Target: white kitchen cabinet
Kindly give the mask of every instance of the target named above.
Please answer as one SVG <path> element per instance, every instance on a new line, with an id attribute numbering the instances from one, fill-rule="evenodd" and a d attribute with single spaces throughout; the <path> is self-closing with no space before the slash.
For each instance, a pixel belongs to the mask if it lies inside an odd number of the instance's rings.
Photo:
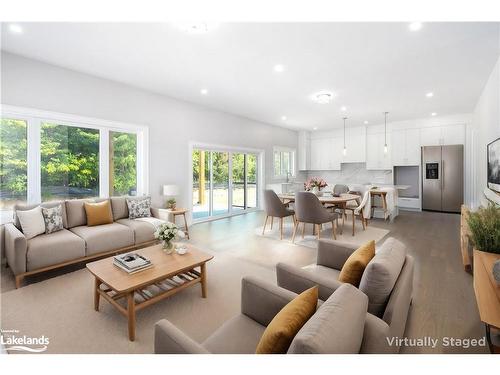
<path id="1" fill-rule="evenodd" d="M 322 139 L 311 139 L 310 142 L 310 169 L 313 170 L 321 170 L 322 168 L 322 150 L 324 142 L 324 140 Z"/>
<path id="2" fill-rule="evenodd" d="M 392 164 L 396 166 L 413 165 L 420 165 L 421 154 L 420 137 L 420 129 L 403 129 L 399 130 L 395 130 L 391 133 L 392 145 L 392 150 L 391 154 L 392 158 Z"/>
<path id="3" fill-rule="evenodd" d="M 420 133 L 420 129 L 406 129 L 406 153 L 407 157 L 406 161 L 406 165 L 420 165 L 421 161 L 421 156 Z"/>
<path id="4" fill-rule="evenodd" d="M 366 170 L 392 170 L 391 155 L 391 149 L 390 134 L 387 135 L 388 152 L 384 154 L 385 137 L 384 133 L 376 133 L 372 134 L 367 134 L 366 139 Z"/>
<path id="5" fill-rule="evenodd" d="M 314 138 L 310 140 L 310 170 L 340 170 L 341 154 L 339 154 L 339 148 L 340 140 L 337 138 L 320 138 L 314 139 Z"/>
<path id="6" fill-rule="evenodd" d="M 362 163 L 366 162 L 366 127 L 352 127 L 350 128 L 346 128 L 345 140 L 346 146 L 346 153 L 345 157 L 341 152 L 342 158 L 342 162 L 347 163 Z M 343 135 L 341 141 L 341 149 L 343 152 Z"/>
<path id="7" fill-rule="evenodd" d="M 429 146 L 448 145 L 465 144 L 465 129 L 464 125 L 460 124 L 461 125 L 452 125 L 440 126 L 426 127 L 421 129 L 421 146 Z"/>
<path id="8" fill-rule="evenodd" d="M 406 132 L 403 128 L 403 130 L 394 130 L 391 134 L 392 142 L 391 153 L 392 161 L 393 165 L 405 165 L 406 155 Z"/>
<path id="9" fill-rule="evenodd" d="M 441 127 L 430 127 L 422 128 L 421 131 L 421 146 L 434 146 L 441 145 Z"/>
<path id="10" fill-rule="evenodd" d="M 330 150 L 329 154 L 330 160 L 329 169 L 334 170 L 341 170 L 341 164 L 343 160 L 343 139 L 341 138 L 335 137 L 330 139 L 330 145 L 329 143 Z"/>
<path id="11" fill-rule="evenodd" d="M 441 127 L 441 136 L 443 145 L 450 145 L 465 144 L 465 126 L 461 124 L 459 125 L 450 125 Z"/>
<path id="12" fill-rule="evenodd" d="M 310 133 L 306 131 L 300 131 L 298 138 L 298 169 L 301 171 L 310 169 Z"/>

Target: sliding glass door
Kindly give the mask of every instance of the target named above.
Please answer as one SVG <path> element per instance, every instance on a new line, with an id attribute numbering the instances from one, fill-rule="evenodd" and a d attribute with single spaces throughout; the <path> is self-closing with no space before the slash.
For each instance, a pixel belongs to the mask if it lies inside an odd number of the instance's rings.
<path id="1" fill-rule="evenodd" d="M 193 219 L 198 220 L 220 216 L 227 216 L 248 210 L 257 207 L 257 196 L 258 154 L 252 154 L 227 151 L 194 149 L 192 155 L 193 212 Z"/>

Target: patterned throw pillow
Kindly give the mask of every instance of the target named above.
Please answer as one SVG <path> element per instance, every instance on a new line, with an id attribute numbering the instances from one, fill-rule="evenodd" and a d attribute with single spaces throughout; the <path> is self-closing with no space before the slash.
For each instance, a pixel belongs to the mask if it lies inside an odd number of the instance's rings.
<path id="1" fill-rule="evenodd" d="M 44 218 L 45 224 L 45 234 L 49 234 L 63 229 L 62 205 L 58 205 L 51 208 L 46 208 L 42 207 L 42 213 Z"/>
<path id="2" fill-rule="evenodd" d="M 141 199 L 134 198 L 136 199 L 126 199 L 129 213 L 129 219 L 133 219 L 145 217 L 151 217 L 151 197 Z"/>

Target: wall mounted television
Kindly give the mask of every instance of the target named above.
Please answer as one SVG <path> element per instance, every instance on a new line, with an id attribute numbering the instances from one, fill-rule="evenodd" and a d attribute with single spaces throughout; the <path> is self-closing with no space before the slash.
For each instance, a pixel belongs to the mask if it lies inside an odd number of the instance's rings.
<path id="1" fill-rule="evenodd" d="M 500 193 L 500 137 L 494 141 L 488 144 L 487 149 L 487 177 L 488 187 L 492 190 L 496 192 Z"/>

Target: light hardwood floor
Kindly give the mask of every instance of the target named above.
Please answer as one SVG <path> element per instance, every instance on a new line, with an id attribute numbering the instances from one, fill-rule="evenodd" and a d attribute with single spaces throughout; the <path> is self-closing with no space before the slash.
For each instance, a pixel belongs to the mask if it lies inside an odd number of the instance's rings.
<path id="1" fill-rule="evenodd" d="M 410 310 L 405 336 L 412 338 L 431 337 L 441 339 L 445 337 L 461 338 L 483 338 L 484 328 L 479 319 L 472 284 L 472 276 L 464 271 L 461 262 L 459 231 L 460 215 L 425 212 L 401 212 L 393 223 L 376 219 L 369 222 L 370 225 L 390 230 L 389 236 L 393 236 L 406 244 L 411 255 L 416 259 L 413 304 Z M 201 248 L 207 248 L 216 253 L 220 252 L 273 269 L 276 263 L 280 261 L 287 262 L 301 266 L 315 262 L 316 251 L 310 248 L 292 244 L 290 237 L 281 241 L 256 235 L 255 230 L 263 225 L 265 217 L 262 211 L 226 219 L 193 225 L 190 229 L 191 242 Z M 488 349 L 484 347 L 466 349 L 440 346 L 434 349 L 428 348 L 403 348 L 402 353 L 487 353 Z M 26 282 L 36 282 L 84 267 L 84 265 L 79 265 L 29 278 Z M 1 285 L 2 293 L 15 288 L 11 271 L 2 266 Z"/>

